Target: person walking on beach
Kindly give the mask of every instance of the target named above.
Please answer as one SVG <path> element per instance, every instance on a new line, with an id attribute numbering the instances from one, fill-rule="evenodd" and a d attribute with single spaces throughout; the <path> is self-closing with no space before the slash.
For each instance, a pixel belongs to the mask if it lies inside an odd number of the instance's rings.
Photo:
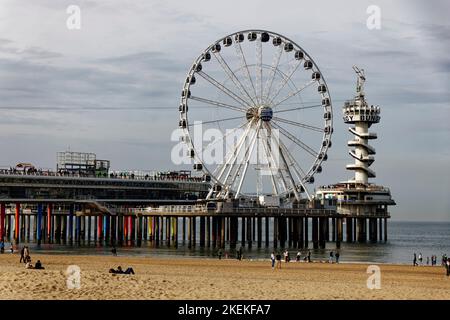
<path id="1" fill-rule="evenodd" d="M 427 262 L 426 263 L 428 267 L 430 261 L 429 256 L 427 256 L 427 261 L 426 259 Z"/>
<path id="2" fill-rule="evenodd" d="M 336 252 L 335 256 L 336 262 L 336 263 L 340 263 L 339 262 L 340 255 L 339 252 Z"/>
<path id="3" fill-rule="evenodd" d="M 418 260 L 419 260 L 419 264 L 422 265 L 422 255 L 423 254 L 419 253 Z"/>
<path id="4" fill-rule="evenodd" d="M 13 254 L 14 252 L 13 244 L 11 242 L 10 244 L 10 253 Z"/>
<path id="5" fill-rule="evenodd" d="M 24 254 L 25 260 L 29 260 L 28 259 L 30 255 L 30 252 L 28 246 L 25 246 L 24 249 Z"/>
<path id="6" fill-rule="evenodd" d="M 223 250 L 219 249 L 218 254 L 219 260 L 221 260 L 222 255 L 222 251 Z"/>
<path id="7" fill-rule="evenodd" d="M 301 253 L 302 252 L 298 251 L 296 257 L 296 261 L 299 262 L 301 261 Z"/>
<path id="8" fill-rule="evenodd" d="M 111 252 L 113 256 L 117 256 L 117 251 L 114 245 L 113 248 L 112 247 Z"/>
<path id="9" fill-rule="evenodd" d="M 280 269 L 281 269 L 281 255 L 279 251 L 276 256 L 277 264 L 277 268 Z"/>
<path id="10" fill-rule="evenodd" d="M 20 256 L 21 254 L 20 259 L 20 263 L 24 262 L 25 264 L 25 254 L 24 256 L 25 251 L 25 247 L 22 247 L 21 251 L 20 252 Z"/>
<path id="11" fill-rule="evenodd" d="M 449 276 L 450 276 L 450 258 L 447 258 L 446 261 L 446 275 Z"/>
<path id="12" fill-rule="evenodd" d="M 275 267 L 275 255 L 273 251 L 271 255 L 271 259 L 272 271 Z"/>
<path id="13" fill-rule="evenodd" d="M 329 263 L 333 263 L 333 259 L 334 255 L 333 256 L 333 251 L 330 251 L 329 258 Z"/>
<path id="14" fill-rule="evenodd" d="M 5 241 L 1 241 L 0 246 L 0 253 L 3 254 L 4 252 L 5 247 L 4 242 Z"/>
<path id="15" fill-rule="evenodd" d="M 416 253 L 414 253 L 413 260 L 413 266 L 418 266 Z"/>
<path id="16" fill-rule="evenodd" d="M 309 264 L 311 261 L 311 252 L 309 249 L 308 251 L 307 260 Z"/>

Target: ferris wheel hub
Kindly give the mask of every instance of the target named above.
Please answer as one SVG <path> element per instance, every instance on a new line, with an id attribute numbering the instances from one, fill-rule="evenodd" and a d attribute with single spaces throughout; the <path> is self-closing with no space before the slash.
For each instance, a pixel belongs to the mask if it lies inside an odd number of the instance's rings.
<path id="1" fill-rule="evenodd" d="M 261 120 L 267 122 L 271 120 L 272 120 L 273 116 L 273 111 L 271 107 L 265 106 L 261 106 L 258 110 L 258 115 Z"/>

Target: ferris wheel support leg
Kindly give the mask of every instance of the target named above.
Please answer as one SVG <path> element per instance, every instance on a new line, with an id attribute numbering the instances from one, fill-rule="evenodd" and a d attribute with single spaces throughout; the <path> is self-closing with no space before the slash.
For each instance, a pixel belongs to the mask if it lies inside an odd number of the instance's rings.
<path id="1" fill-rule="evenodd" d="M 262 144 L 263 146 L 264 151 L 266 155 L 267 159 L 269 163 L 268 164 L 271 175 L 271 181 L 273 189 L 274 194 L 278 195 L 279 193 L 278 187 L 277 187 L 275 179 L 275 175 L 273 171 L 273 166 L 271 161 L 273 161 L 273 159 L 271 155 L 268 150 L 269 146 L 269 138 L 270 140 L 269 136 L 265 143 Z M 266 145 L 267 143 L 267 147 Z"/>
<path id="2" fill-rule="evenodd" d="M 225 180 L 229 177 L 235 161 L 239 154 L 251 127 L 251 122 L 249 122 L 247 127 L 244 133 L 238 143 L 236 147 L 233 151 L 233 155 L 229 158 L 227 159 L 220 172 L 217 178 L 217 181 L 221 181 L 223 175 L 228 165 L 231 164 L 229 169 L 225 177 L 226 177 Z"/>
<path id="3" fill-rule="evenodd" d="M 296 185 L 293 178 L 288 165 L 287 163 L 281 147 L 279 147 L 279 150 L 281 158 L 286 167 L 286 170 L 289 176 L 290 181 L 292 185 L 294 194 L 297 201 L 300 201 L 300 197 L 296 189 Z"/>
<path id="4" fill-rule="evenodd" d="M 245 163 L 241 179 L 240 180 L 237 191 L 236 192 L 235 199 L 238 199 L 238 197 L 240 193 L 243 182 L 245 179 L 245 178 L 250 160 L 252 154 L 257 140 L 256 137 L 257 136 L 260 129 L 261 123 L 261 119 L 260 122 L 256 130 L 254 137 L 254 139 L 248 153 Z"/>

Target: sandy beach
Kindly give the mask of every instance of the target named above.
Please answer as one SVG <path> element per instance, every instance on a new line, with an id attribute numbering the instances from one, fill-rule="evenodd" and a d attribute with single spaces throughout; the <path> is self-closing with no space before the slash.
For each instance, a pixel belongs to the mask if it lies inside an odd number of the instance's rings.
<path id="1" fill-rule="evenodd" d="M 32 255 L 33 262 L 40 258 L 46 270 L 26 270 L 24 264 L 19 264 L 19 254 L 0 254 L 0 299 L 168 299 L 292 299 L 296 300 L 309 299 L 450 299 L 450 277 L 446 277 L 444 268 L 423 266 L 419 267 L 400 265 L 379 265 L 381 269 L 381 289 L 368 290 L 366 282 L 370 274 L 366 273 L 368 264 L 357 264 L 299 263 L 295 262 L 283 263 L 281 269 L 271 270 L 270 261 L 240 261 L 233 259 L 201 259 L 106 256 Z M 66 272 L 68 265 L 78 265 L 81 270 L 81 285 L 79 289 L 68 289 Z M 111 268 L 117 268 L 119 264 L 122 268 L 133 267 L 136 275 L 114 275 L 107 272 Z"/>

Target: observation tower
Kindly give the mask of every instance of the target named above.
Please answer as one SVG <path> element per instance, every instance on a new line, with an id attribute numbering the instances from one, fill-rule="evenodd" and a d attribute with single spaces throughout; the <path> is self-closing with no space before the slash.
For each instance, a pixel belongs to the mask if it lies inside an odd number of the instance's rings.
<path id="1" fill-rule="evenodd" d="M 354 163 L 348 164 L 345 169 L 354 171 L 354 176 L 348 180 L 333 185 L 323 186 L 316 190 L 315 198 L 324 209 L 334 209 L 346 217 L 346 237 L 348 242 L 358 241 L 363 242 L 367 240 L 367 234 L 370 241 L 387 240 L 387 220 L 390 216 L 388 205 L 396 205 L 392 198 L 389 188 L 369 182 L 369 178 L 375 178 L 375 171 L 369 167 L 374 163 L 375 148 L 369 144 L 369 141 L 377 139 L 377 134 L 369 131 L 371 125 L 380 121 L 380 107 L 367 104 L 365 99 L 364 84 L 366 79 L 364 70 L 354 66 L 353 68 L 357 75 L 356 94 L 353 99 L 346 101 L 343 107 L 343 119 L 345 123 L 352 125 L 349 130 L 353 137 L 348 143 L 350 156 L 354 159 Z M 367 221 L 370 225 L 367 231 Z"/>

